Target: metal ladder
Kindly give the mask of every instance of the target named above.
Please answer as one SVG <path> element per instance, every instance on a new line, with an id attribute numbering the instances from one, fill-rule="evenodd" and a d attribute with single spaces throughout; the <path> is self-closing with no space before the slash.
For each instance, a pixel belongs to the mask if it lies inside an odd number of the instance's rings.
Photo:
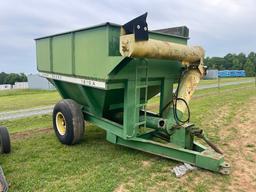
<path id="1" fill-rule="evenodd" d="M 139 111 L 139 117 L 136 123 L 135 124 L 135 128 L 140 127 L 146 127 L 146 107 L 147 103 L 148 85 L 148 63 L 144 58 L 140 63 L 136 65 L 136 69 L 135 86 L 135 98 L 137 98 L 139 94 L 140 97 L 141 88 L 142 89 L 144 89 L 144 92 L 145 96 L 142 104 L 140 98 L 139 99 L 136 99 L 136 111 Z M 143 112 L 143 118 L 141 121 L 140 117 L 140 113 L 141 109 Z"/>

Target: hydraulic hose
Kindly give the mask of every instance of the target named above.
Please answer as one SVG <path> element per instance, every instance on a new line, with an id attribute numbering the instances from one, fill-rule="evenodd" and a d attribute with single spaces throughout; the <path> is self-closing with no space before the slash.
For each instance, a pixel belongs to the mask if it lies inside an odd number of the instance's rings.
<path id="1" fill-rule="evenodd" d="M 178 97 L 178 95 L 181 79 L 184 74 L 184 69 L 182 69 L 178 80 L 178 85 L 176 90 L 174 94 L 173 95 L 173 99 L 170 101 L 162 108 L 161 113 L 172 103 L 173 107 L 173 111 L 174 119 L 177 124 L 178 125 L 182 125 L 189 122 L 190 120 L 190 109 L 188 104 L 185 99 L 181 98 Z M 185 103 L 187 109 L 188 115 L 187 119 L 185 120 L 180 119 L 177 112 L 177 101 L 181 101 Z"/>

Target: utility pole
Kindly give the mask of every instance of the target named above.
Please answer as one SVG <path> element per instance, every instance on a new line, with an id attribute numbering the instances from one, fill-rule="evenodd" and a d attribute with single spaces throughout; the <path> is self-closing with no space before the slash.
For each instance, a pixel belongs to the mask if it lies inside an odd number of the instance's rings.
<path id="1" fill-rule="evenodd" d="M 219 70 L 219 64 L 217 68 L 218 68 L 218 78 L 217 76 L 218 80 L 218 93 L 220 93 L 220 83 Z"/>
<path id="2" fill-rule="evenodd" d="M 255 89 L 256 87 L 256 60 L 254 63 L 254 70 L 255 82 Z"/>

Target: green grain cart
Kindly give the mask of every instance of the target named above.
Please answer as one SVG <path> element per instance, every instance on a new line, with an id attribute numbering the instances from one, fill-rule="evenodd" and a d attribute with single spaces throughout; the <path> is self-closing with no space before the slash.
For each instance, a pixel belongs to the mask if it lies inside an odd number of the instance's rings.
<path id="1" fill-rule="evenodd" d="M 40 75 L 48 79 L 56 88 L 64 99 L 56 104 L 53 111 L 53 126 L 58 139 L 64 144 L 71 145 L 79 142 L 84 133 L 84 119 L 106 130 L 106 138 L 109 142 L 147 152 L 167 158 L 189 163 L 196 166 L 225 174 L 229 174 L 229 165 L 224 162 L 224 157 L 219 149 L 205 138 L 201 129 L 189 122 L 190 114 L 188 104 L 190 99 L 205 71 L 203 64 L 204 50 L 200 47 L 193 47 L 187 46 L 188 34 L 188 28 L 183 27 L 152 31 L 148 31 L 146 20 L 147 13 L 136 18 L 122 26 L 110 23 L 100 25 L 69 32 L 48 36 L 36 39 L 37 65 Z M 154 97 L 160 93 L 160 101 L 157 113 L 150 112 L 147 108 L 148 100 Z M 212 148 L 207 148 L 193 140 L 196 136 L 205 140 Z M 179 83 L 174 95 L 173 83 Z"/>

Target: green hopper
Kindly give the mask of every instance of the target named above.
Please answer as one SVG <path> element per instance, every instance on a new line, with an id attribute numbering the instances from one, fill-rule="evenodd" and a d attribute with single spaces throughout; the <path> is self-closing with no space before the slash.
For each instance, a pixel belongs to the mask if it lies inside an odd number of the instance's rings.
<path id="1" fill-rule="evenodd" d="M 84 132 L 84 120 L 92 123 L 105 130 L 107 134 L 106 139 L 110 142 L 190 164 L 216 172 L 229 174 L 229 164 L 224 162 L 224 157 L 221 151 L 205 137 L 202 131 L 189 121 L 190 114 L 188 104 L 200 80 L 204 76 L 205 70 L 203 64 L 204 52 L 201 47 L 193 47 L 187 46 L 188 36 L 188 27 L 181 27 L 152 31 L 148 31 L 146 20 L 147 13 L 121 26 L 116 24 L 109 23 L 59 34 L 48 36 L 36 39 L 37 67 L 40 75 L 46 78 L 53 84 L 63 98 L 53 109 L 53 125 L 56 135 L 63 144 L 71 145 L 79 142 Z M 156 113 L 149 111 L 147 106 L 148 100 L 158 95 L 161 99 Z M 202 138 L 212 147 L 208 148 L 194 141 L 194 137 Z M 179 83 L 174 95 L 174 83 Z"/>

